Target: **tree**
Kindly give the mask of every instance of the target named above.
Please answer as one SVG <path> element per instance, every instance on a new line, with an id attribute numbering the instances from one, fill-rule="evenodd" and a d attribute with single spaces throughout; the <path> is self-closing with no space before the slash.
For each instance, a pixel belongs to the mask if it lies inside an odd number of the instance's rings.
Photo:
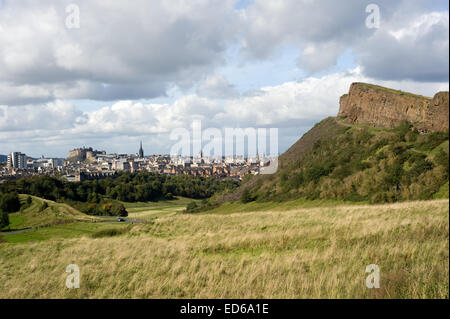
<path id="1" fill-rule="evenodd" d="M 127 217 L 128 215 L 128 213 L 123 204 L 119 203 L 113 203 L 111 209 L 111 214 L 114 216 Z"/>
<path id="2" fill-rule="evenodd" d="M 2 210 L 7 213 L 13 213 L 19 211 L 21 206 L 19 198 L 17 194 L 18 193 L 8 193 L 3 195 L 0 199 L 0 210 Z"/>
<path id="3" fill-rule="evenodd" d="M 0 209 L 0 229 L 5 227 L 9 225 L 9 218 L 8 213 Z"/>

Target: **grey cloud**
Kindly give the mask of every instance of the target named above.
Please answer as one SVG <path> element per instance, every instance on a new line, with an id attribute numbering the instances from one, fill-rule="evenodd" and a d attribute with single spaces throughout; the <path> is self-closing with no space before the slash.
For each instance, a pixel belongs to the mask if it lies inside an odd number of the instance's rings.
<path id="1" fill-rule="evenodd" d="M 363 38 L 368 37 L 373 31 L 365 27 L 366 12 L 365 7 L 373 1 L 350 0 L 337 3 L 333 0 L 316 1 L 302 0 L 289 0 L 280 2 L 262 1 L 256 1 L 253 6 L 249 7 L 243 18 L 245 31 L 245 52 L 249 57 L 266 58 L 271 55 L 278 46 L 290 43 L 298 44 L 299 48 L 315 47 L 320 51 L 326 49 L 321 55 L 316 55 L 314 59 L 307 57 L 301 59 L 301 64 L 309 68 L 313 71 L 321 71 L 335 63 L 342 50 L 342 46 L 349 46 Z M 377 1 L 378 5 L 389 3 L 384 14 L 387 19 L 397 9 L 398 3 L 390 1 Z M 316 61 L 322 59 L 324 61 Z"/>
<path id="2" fill-rule="evenodd" d="M 238 97 L 239 93 L 234 85 L 230 84 L 227 79 L 223 76 L 219 74 L 214 75 L 209 77 L 204 80 L 204 81 L 200 83 L 197 89 L 197 94 L 210 98 L 215 99 L 230 99 Z"/>
<path id="3" fill-rule="evenodd" d="M 417 35 L 398 40 L 389 33 L 402 28 L 413 28 L 411 24 L 438 4 L 442 5 L 444 1 L 406 0 L 400 1 L 366 1 L 356 0 L 342 1 L 338 4 L 333 0 L 314 1 L 302 0 L 289 0 L 278 2 L 256 0 L 254 5 L 248 8 L 243 16 L 244 42 L 244 55 L 249 59 L 267 59 L 280 47 L 287 44 L 297 44 L 300 50 L 298 65 L 304 70 L 311 74 L 322 72 L 335 65 L 338 59 L 347 49 L 351 48 L 366 75 L 383 80 L 443 81 L 448 79 L 448 15 L 440 22 L 431 27 L 424 34 L 420 29 L 415 30 Z M 365 22 L 367 17 L 366 6 L 371 3 L 376 3 L 381 9 L 381 29 L 367 29 Z"/>
<path id="4" fill-rule="evenodd" d="M 418 25 L 417 34 L 408 34 L 411 29 L 403 29 L 399 32 L 407 33 L 401 36 L 395 36 L 387 31 L 381 30 L 365 42 L 360 45 L 358 59 L 366 75 L 377 79 L 388 80 L 414 80 L 422 82 L 437 82 L 448 81 L 449 75 L 449 34 L 448 13 L 437 16 L 436 22 L 431 25 L 426 26 L 426 20 Z M 428 16 L 428 20 L 434 19 L 432 16 Z M 410 25 L 416 21 L 412 20 Z"/>
<path id="5" fill-rule="evenodd" d="M 38 4 L 28 1 L 9 2 L 7 9 L 0 11 L 1 30 L 0 37 L 0 53 L 0 80 L 18 86 L 26 84 L 47 87 L 64 84 L 72 86 L 81 81 L 90 82 L 91 90 L 84 90 L 93 99 L 104 99 L 149 98 L 164 95 L 166 85 L 174 83 L 182 87 L 190 87 L 205 75 L 216 65 L 223 63 L 223 52 L 227 49 L 229 40 L 234 37 L 232 0 L 220 1 L 218 0 L 185 4 L 181 1 L 162 2 L 137 0 L 131 6 L 128 2 L 79 1 L 81 24 L 80 29 L 68 29 L 63 25 L 66 17 L 65 6 L 73 1 L 43 0 Z M 19 98 L 16 102 L 0 97 L 0 103 L 17 104 L 24 102 Z M 78 96 L 72 89 L 71 98 L 87 98 L 81 91 Z M 95 94 L 93 89 L 101 89 Z"/>
<path id="6" fill-rule="evenodd" d="M 16 105 L 41 103 L 58 99 L 78 99 L 111 100 L 152 98 L 166 95 L 166 88 L 174 85 L 185 91 L 198 85 L 198 94 L 223 99 L 236 94 L 236 90 L 228 83 L 200 83 L 208 75 L 216 73 L 216 68 L 227 63 L 226 53 L 231 44 L 241 43 L 243 60 L 268 59 L 286 45 L 299 47 L 298 65 L 309 74 L 319 73 L 334 65 L 341 54 L 350 48 L 366 74 L 376 79 L 389 80 L 411 79 L 418 81 L 442 81 L 448 79 L 448 39 L 448 22 L 434 25 L 425 33 L 418 32 L 418 37 L 393 38 L 390 32 L 406 27 L 424 12 L 430 12 L 429 4 L 426 0 L 376 1 L 382 11 L 382 28 L 376 31 L 365 27 L 366 7 L 373 0 L 351 0 L 339 2 L 332 0 L 313 1 L 307 0 L 266 1 L 256 0 L 246 9 L 233 10 L 234 0 L 221 0 L 186 2 L 181 0 L 163 1 L 134 0 L 132 4 L 121 1 L 79 0 L 81 29 L 67 29 L 64 24 L 66 16 L 65 8 L 73 0 L 9 1 L 0 12 L 0 104 Z"/>

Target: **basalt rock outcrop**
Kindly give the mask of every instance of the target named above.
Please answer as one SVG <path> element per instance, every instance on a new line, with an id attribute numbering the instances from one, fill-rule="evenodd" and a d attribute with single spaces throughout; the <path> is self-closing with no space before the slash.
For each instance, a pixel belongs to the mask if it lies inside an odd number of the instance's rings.
<path id="1" fill-rule="evenodd" d="M 345 121 L 352 123 L 368 124 L 373 126 L 391 128 L 399 125 L 406 121 L 410 123 L 421 132 L 446 131 L 449 129 L 449 92 L 439 92 L 432 98 L 422 96 L 369 84 L 361 83 L 353 83 L 348 94 L 343 95 L 340 100 L 340 110 L 338 116 L 345 118 Z"/>

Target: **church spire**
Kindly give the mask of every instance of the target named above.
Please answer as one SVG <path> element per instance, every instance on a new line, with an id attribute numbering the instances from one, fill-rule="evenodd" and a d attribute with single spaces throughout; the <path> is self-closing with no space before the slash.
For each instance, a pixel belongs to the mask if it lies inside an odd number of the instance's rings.
<path id="1" fill-rule="evenodd" d="M 144 153 L 142 145 L 142 140 L 140 143 L 139 156 L 139 158 L 144 158 Z"/>

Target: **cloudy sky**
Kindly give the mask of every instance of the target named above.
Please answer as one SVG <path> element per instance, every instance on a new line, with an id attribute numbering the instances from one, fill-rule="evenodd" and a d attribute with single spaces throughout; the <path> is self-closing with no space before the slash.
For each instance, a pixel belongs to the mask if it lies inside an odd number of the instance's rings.
<path id="1" fill-rule="evenodd" d="M 449 87 L 449 14 L 447 1 L 419 0 L 348 0 L 344 1 L 326 0 L 151 0 L 108 1 L 104 0 L 0 0 L 0 155 L 19 150 L 31 156 L 49 156 L 66 157 L 69 149 L 88 145 L 112 153 L 136 153 L 142 139 L 146 153 L 168 153 L 174 142 L 169 140 L 170 131 L 180 127 L 189 128 L 194 119 L 201 119 L 203 128 L 246 127 L 279 127 L 279 146 L 282 153 L 315 123 L 325 117 L 337 115 L 339 96 L 347 92 L 351 83 L 357 81 L 369 82 L 430 96 Z M 366 7 L 371 3 L 377 4 L 381 15 L 379 28 L 368 28 Z M 75 5 L 79 10 L 79 29 L 77 23 Z"/>

